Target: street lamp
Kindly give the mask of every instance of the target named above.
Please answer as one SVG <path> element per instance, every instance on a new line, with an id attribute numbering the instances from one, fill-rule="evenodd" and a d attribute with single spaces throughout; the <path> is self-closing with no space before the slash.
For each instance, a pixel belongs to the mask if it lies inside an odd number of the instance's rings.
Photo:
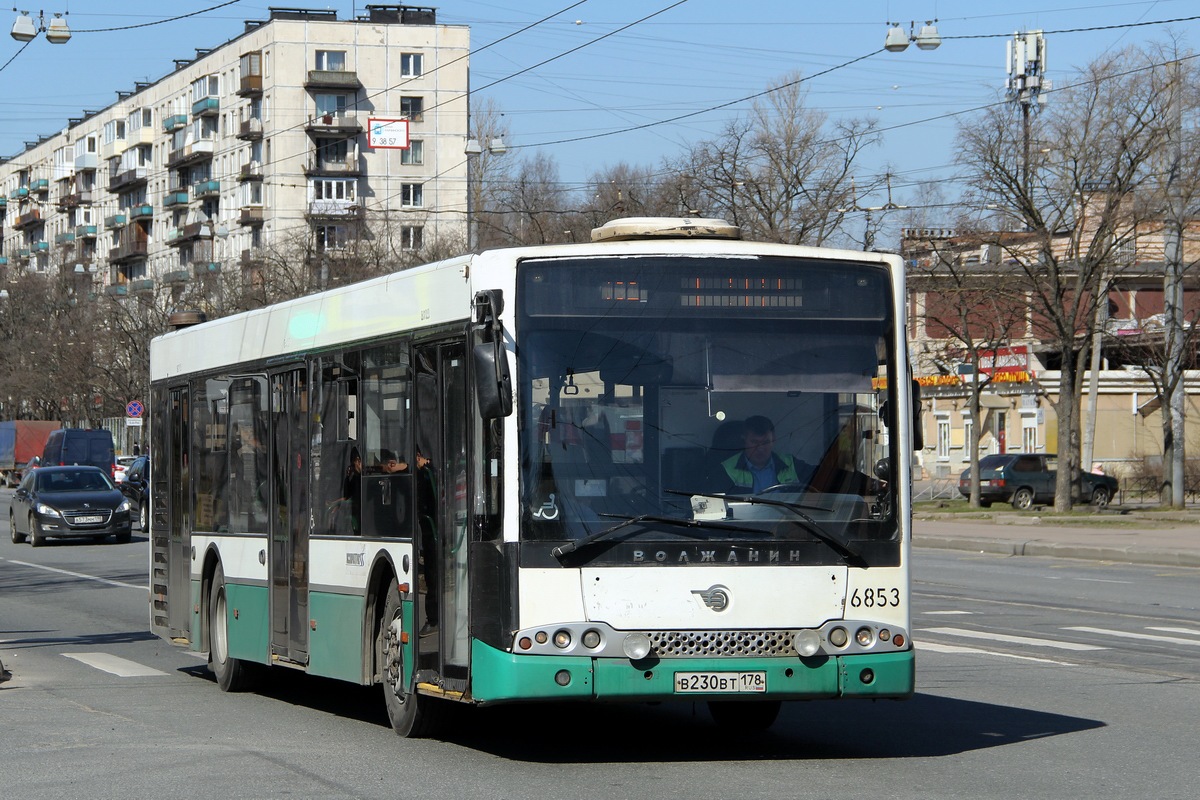
<path id="1" fill-rule="evenodd" d="M 477 229 L 475 215 L 476 200 L 475 193 L 480 187 L 474 187 L 475 183 L 482 184 L 482 174 L 477 182 L 472 180 L 473 168 L 471 161 L 482 156 L 485 150 L 479 139 L 473 138 L 468 138 L 464 148 L 464 152 L 468 158 L 467 189 L 467 216 L 468 250 L 473 252 L 477 245 Z M 492 155 L 502 155 L 507 152 L 507 147 L 502 138 L 494 137 L 489 140 L 485 151 Z"/>
<path id="2" fill-rule="evenodd" d="M 17 18 L 11 30 L 11 37 L 20 42 L 27 43 L 33 40 L 40 33 L 45 33 L 47 40 L 53 44 L 62 44 L 67 42 L 72 36 L 66 21 L 61 14 L 55 12 L 49 23 L 45 23 L 44 12 L 39 10 L 38 20 L 35 22 L 28 11 L 22 10 Z"/>
<path id="3" fill-rule="evenodd" d="M 910 42 L 916 43 L 918 48 L 924 50 L 935 50 L 941 45 L 941 39 L 936 25 L 937 19 L 927 20 L 918 33 L 914 34 L 915 23 L 910 22 L 910 27 L 907 33 L 899 23 L 888 23 L 890 27 L 886 36 L 884 47 L 888 52 L 901 52 L 907 49 Z"/>

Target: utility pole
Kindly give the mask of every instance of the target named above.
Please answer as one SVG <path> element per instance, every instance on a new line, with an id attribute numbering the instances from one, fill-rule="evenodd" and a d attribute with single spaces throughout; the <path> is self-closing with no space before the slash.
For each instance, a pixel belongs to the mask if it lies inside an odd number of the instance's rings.
<path id="1" fill-rule="evenodd" d="M 1164 295 L 1166 362 L 1163 381 L 1164 403 L 1170 414 L 1170 449 L 1164 447 L 1164 479 L 1169 475 L 1170 506 L 1183 509 L 1185 493 L 1185 434 L 1184 423 L 1186 387 L 1183 372 L 1183 340 L 1184 336 L 1182 228 L 1185 202 L 1180 184 L 1182 121 L 1180 84 L 1182 77 L 1180 61 L 1170 64 L 1169 103 L 1171 152 L 1167 181 L 1168 217 L 1165 221 L 1165 253 Z"/>

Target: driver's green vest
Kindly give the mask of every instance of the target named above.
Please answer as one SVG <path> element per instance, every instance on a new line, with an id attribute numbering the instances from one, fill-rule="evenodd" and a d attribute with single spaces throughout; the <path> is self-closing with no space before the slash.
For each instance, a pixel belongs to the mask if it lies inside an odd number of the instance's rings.
<path id="1" fill-rule="evenodd" d="M 753 475 L 750 470 L 742 465 L 745 463 L 744 454 L 739 453 L 722 462 L 723 468 L 735 486 L 752 488 L 754 484 Z M 776 481 L 780 484 L 798 483 L 799 479 L 794 462 L 794 458 L 790 455 L 783 455 L 771 454 L 776 468 Z"/>

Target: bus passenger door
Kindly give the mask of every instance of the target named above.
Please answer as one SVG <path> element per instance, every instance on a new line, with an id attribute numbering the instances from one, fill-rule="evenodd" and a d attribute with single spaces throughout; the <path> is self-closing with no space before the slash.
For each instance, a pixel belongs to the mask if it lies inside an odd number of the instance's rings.
<path id="1" fill-rule="evenodd" d="M 305 369 L 274 374 L 270 380 L 271 457 L 270 490 L 266 501 L 270 540 L 271 632 L 271 653 L 298 663 L 308 663 L 308 560 L 309 526 L 307 479 L 308 475 L 307 388 Z"/>
<path id="2" fill-rule="evenodd" d="M 186 387 L 167 389 L 165 400 L 165 415 L 158 417 L 159 429 L 153 431 L 153 460 L 166 468 L 155 468 L 155 474 L 163 477 L 151 490 L 152 515 L 150 536 L 152 551 L 152 590 L 155 600 L 152 622 L 157 633 L 165 622 L 172 638 L 186 636 L 191 623 L 190 594 L 190 573 L 191 495 L 189 477 L 189 394 Z M 163 621 L 160 597 L 166 596 L 166 617 Z M 165 572 L 166 586 L 161 585 Z M 156 398 L 162 408 L 161 395 Z"/>
<path id="3" fill-rule="evenodd" d="M 467 416 L 470 406 L 466 382 L 465 349 L 461 342 L 425 345 L 415 349 L 415 439 L 417 451 L 430 461 L 423 469 L 418 461 L 415 491 L 417 498 L 419 563 L 424 571 L 425 591 L 416 621 L 421 627 L 418 668 L 436 668 L 445 678 L 466 680 L 469 659 L 467 555 L 468 551 Z"/>

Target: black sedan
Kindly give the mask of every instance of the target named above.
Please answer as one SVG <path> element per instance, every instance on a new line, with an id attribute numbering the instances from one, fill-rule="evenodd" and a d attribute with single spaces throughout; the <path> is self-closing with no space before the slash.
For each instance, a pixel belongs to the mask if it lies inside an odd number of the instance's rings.
<path id="1" fill-rule="evenodd" d="M 989 454 L 979 461 L 980 479 L 980 505 L 987 508 L 993 502 L 1010 502 L 1018 510 L 1027 510 L 1038 504 L 1053 504 L 1056 487 L 1058 461 L 1055 454 L 1016 454 Z M 1105 507 L 1118 491 L 1118 482 L 1113 476 L 1081 471 L 1080 477 L 1082 498 L 1095 507 Z M 961 472 L 958 491 L 966 498 L 970 493 L 970 469 Z"/>
<path id="2" fill-rule="evenodd" d="M 40 468 L 25 475 L 13 496 L 10 508 L 10 526 L 12 542 L 21 543 L 27 536 L 34 548 L 44 544 L 47 538 L 83 538 L 98 541 L 111 535 L 121 544 L 131 540 L 131 504 L 102 469 L 89 466 L 54 466 Z"/>
<path id="3" fill-rule="evenodd" d="M 145 455 L 137 456 L 126 468 L 124 481 L 119 484 L 120 491 L 129 498 L 138 520 L 140 529 L 144 532 L 149 532 L 149 514 L 151 470 L 149 457 Z"/>

